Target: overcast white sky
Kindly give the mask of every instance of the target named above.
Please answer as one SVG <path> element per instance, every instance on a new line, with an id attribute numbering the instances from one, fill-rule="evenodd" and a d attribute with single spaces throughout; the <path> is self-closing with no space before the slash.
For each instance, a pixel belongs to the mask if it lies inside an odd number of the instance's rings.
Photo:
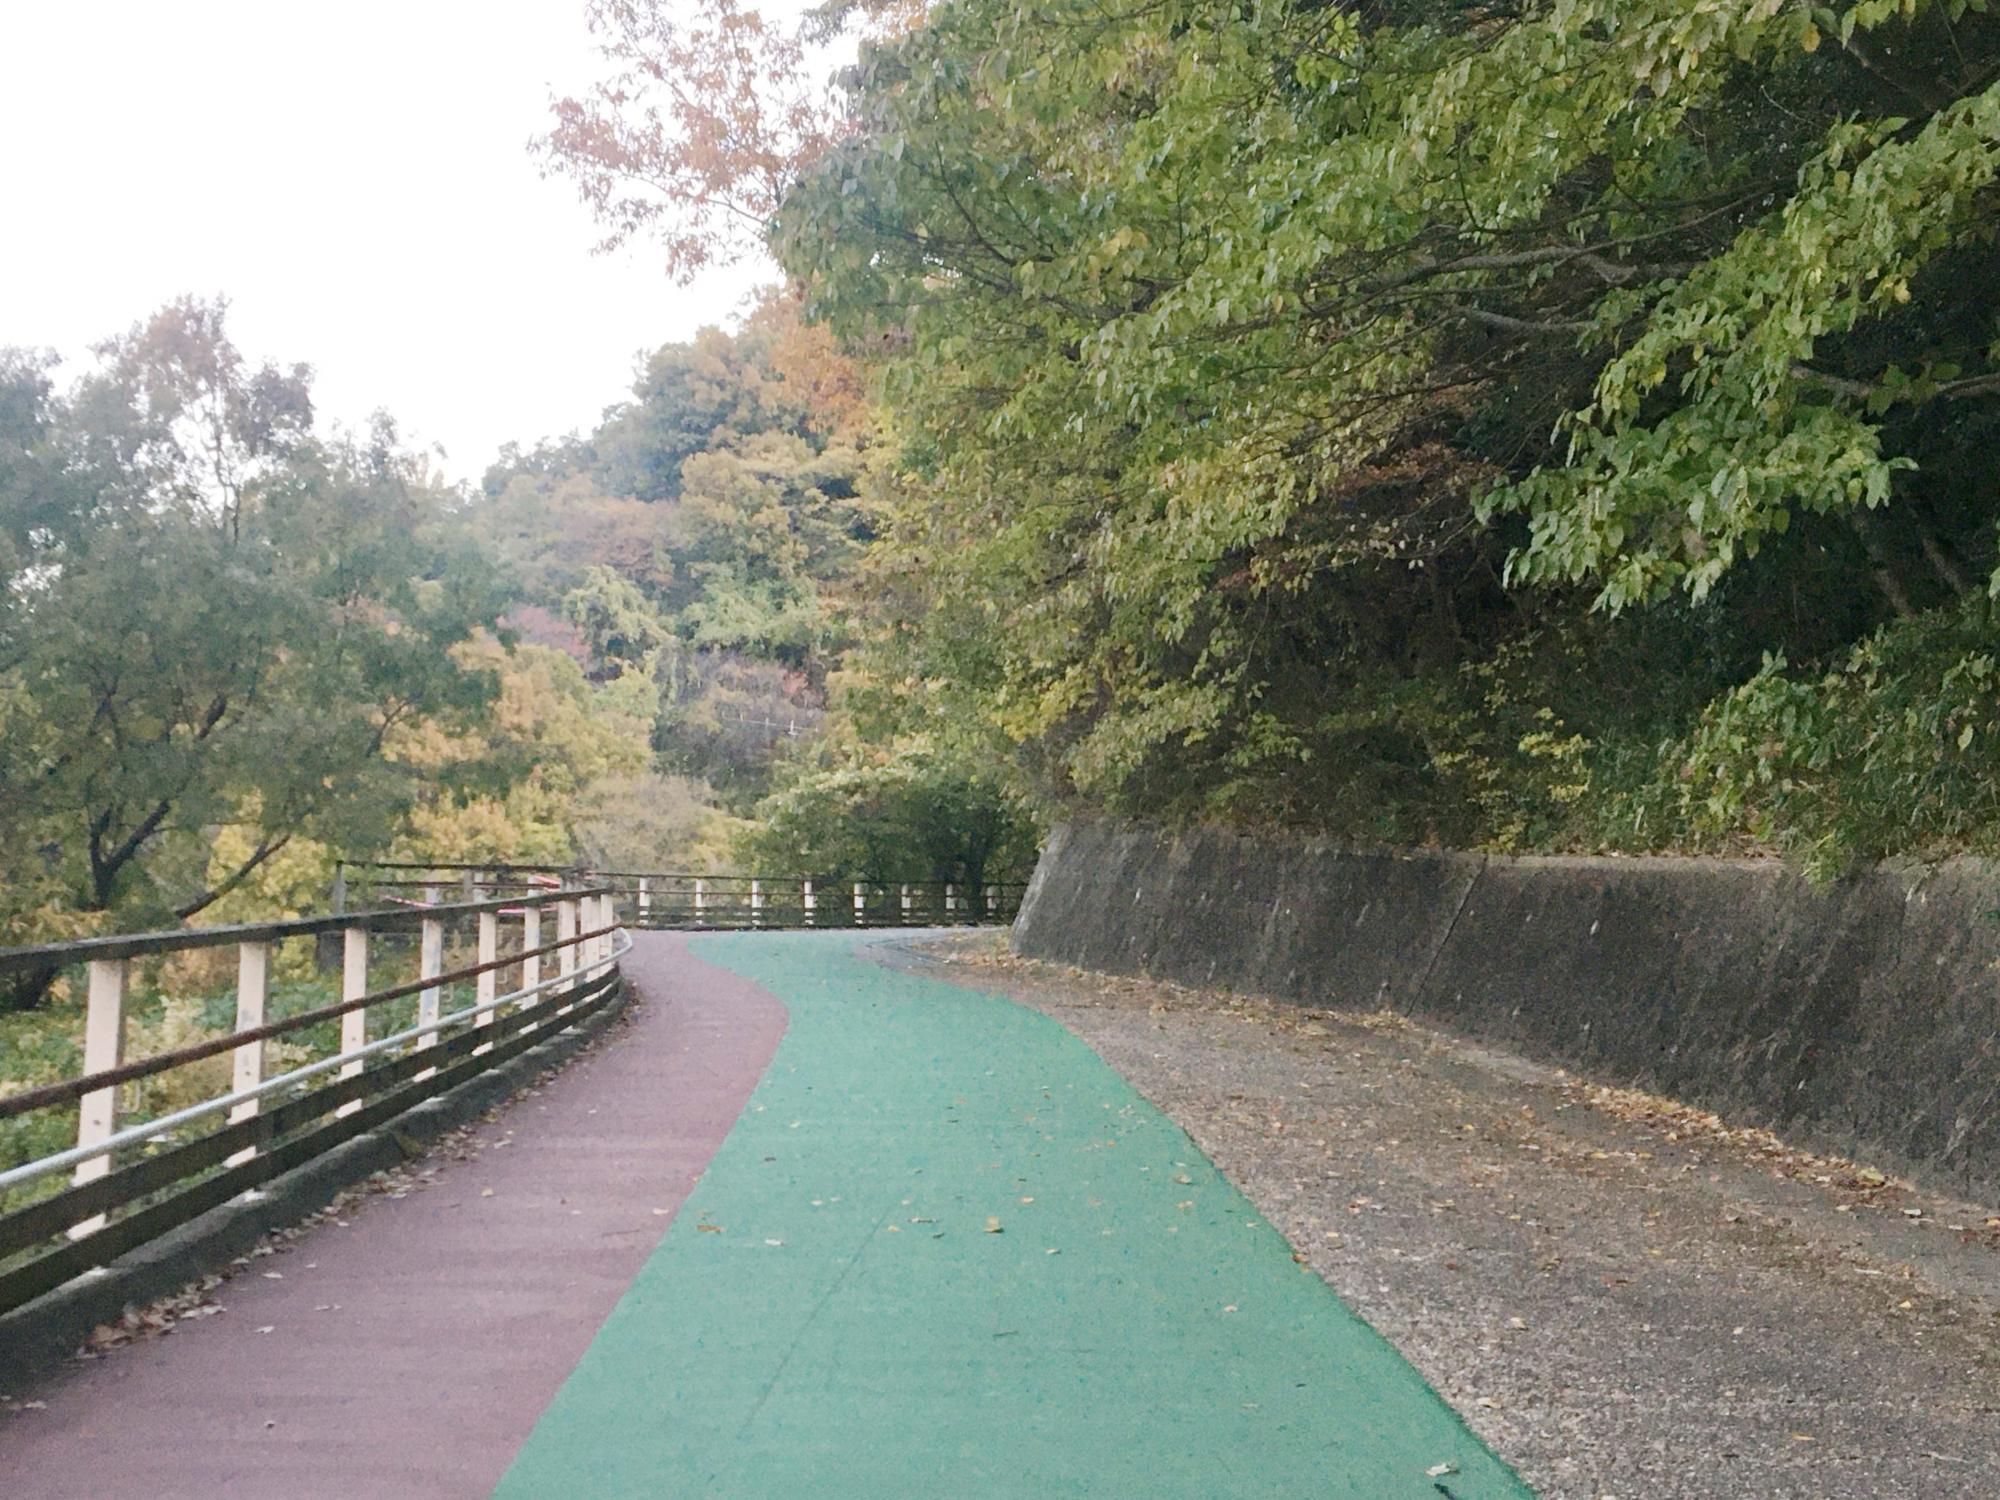
<path id="1" fill-rule="evenodd" d="M 672 285 L 644 247 L 609 257 L 592 254 L 597 232 L 566 181 L 542 179 L 524 144 L 544 127 L 550 92 L 577 92 L 595 73 L 580 0 L 350 0 L 316 7 L 281 0 L 0 0 L 0 345 L 52 346 L 79 368 L 90 344 L 184 292 L 230 296 L 232 336 L 248 356 L 313 364 L 322 416 L 358 425 L 378 406 L 393 412 L 411 439 L 444 447 L 446 474 L 476 480 L 503 440 L 532 441 L 591 423 L 626 391 L 637 352 L 729 318 L 768 269 L 739 266 L 685 290 Z"/>

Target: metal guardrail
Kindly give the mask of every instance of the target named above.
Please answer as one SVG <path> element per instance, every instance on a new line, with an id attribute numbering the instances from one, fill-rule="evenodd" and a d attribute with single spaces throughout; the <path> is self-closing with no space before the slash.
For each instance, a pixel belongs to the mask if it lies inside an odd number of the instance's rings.
<path id="1" fill-rule="evenodd" d="M 68 1173 L 68 1187 L 0 1215 L 0 1313 L 30 1300 L 582 1021 L 615 999 L 631 937 L 618 926 L 613 888 L 596 886 L 262 924 L 100 938 L 0 952 L 0 972 L 85 967 L 88 982 L 82 1075 L 0 1098 L 0 1119 L 78 1104 L 77 1144 L 0 1171 L 0 1200 Z M 123 1059 L 133 961 L 226 944 L 238 947 L 237 1023 L 231 1032 L 134 1061 Z M 341 935 L 341 1001 L 267 1021 L 274 945 L 331 934 Z M 228 1052 L 234 1056 L 229 1090 L 157 1118 L 120 1126 L 121 1094 L 129 1085 Z M 371 938 L 414 928 L 420 941 L 416 978 L 371 991 L 368 985 Z M 267 1077 L 268 1042 L 338 1019 L 338 1050 Z M 447 929 L 469 923 L 476 929 L 476 963 L 445 969 Z M 370 1011 L 414 996 L 414 1022 L 369 1039 Z M 470 982 L 472 1003 L 444 1010 L 450 987 Z M 519 922 L 519 941 L 501 952 L 501 921 Z M 555 940 L 541 940 L 543 913 L 553 908 Z M 225 1122 L 192 1137 L 185 1132 L 219 1119 Z M 501 976 L 510 969 L 516 982 L 502 992 Z M 545 957 L 557 972 L 543 977 Z"/>
<path id="2" fill-rule="evenodd" d="M 611 890 L 624 921 L 641 928 L 687 930 L 763 930 L 1011 924 L 1025 895 L 1026 882 L 982 882 L 974 885 L 951 881 L 828 880 L 821 877 L 608 870 L 519 865 L 430 864 L 387 862 L 351 862 L 342 868 L 342 892 L 355 888 L 351 871 L 364 876 L 360 886 L 384 899 L 396 899 L 399 892 L 422 890 L 435 898 L 440 891 L 529 890 L 567 881 Z"/>
<path id="3" fill-rule="evenodd" d="M 619 888 L 635 925 L 655 929 L 805 929 L 983 925 L 1011 923 L 1020 906 L 1025 885 L 990 883 L 975 889 L 948 882 L 817 881 L 807 878 L 776 880 L 761 877 L 652 875 L 631 877 Z M 616 881 L 621 877 L 602 875 L 593 877 Z"/>

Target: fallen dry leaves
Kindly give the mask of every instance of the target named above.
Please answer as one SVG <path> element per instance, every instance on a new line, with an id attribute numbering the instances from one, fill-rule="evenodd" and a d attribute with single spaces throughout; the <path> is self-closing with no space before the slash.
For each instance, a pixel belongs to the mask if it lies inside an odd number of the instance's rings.
<path id="1" fill-rule="evenodd" d="M 1912 1220 L 1935 1224 L 1965 1242 L 2000 1251 L 2000 1215 L 1941 1217 L 1912 1202 L 1918 1191 L 1907 1181 L 1849 1159 L 1802 1149 L 1759 1127 L 1732 1125 L 1713 1113 L 1641 1090 L 1592 1084 L 1555 1069 L 1555 1086 L 1568 1101 L 1653 1133 L 1669 1144 L 1710 1149 L 1833 1194 L 1838 1212 L 1864 1210 L 1895 1211 Z M 1003 972 L 1029 982 L 1042 981 L 1066 991 L 1063 1004 L 1088 1009 L 1091 1002 L 1073 998 L 1079 988 L 1143 1003 L 1154 1017 L 1190 1010 L 1269 1027 L 1277 1033 L 1326 1046 L 1337 1045 L 1340 1028 L 1351 1027 L 1382 1034 L 1413 1033 L 1444 1049 L 1460 1045 L 1453 1037 L 1431 1031 L 1392 1009 L 1369 1012 L 1322 1011 L 1262 997 L 1195 988 L 1163 980 L 1106 974 L 1022 957 L 1010 952 L 1004 932 L 971 939 L 949 939 L 918 945 L 939 964 Z M 1623 1153 L 1590 1153 L 1606 1162 Z"/>

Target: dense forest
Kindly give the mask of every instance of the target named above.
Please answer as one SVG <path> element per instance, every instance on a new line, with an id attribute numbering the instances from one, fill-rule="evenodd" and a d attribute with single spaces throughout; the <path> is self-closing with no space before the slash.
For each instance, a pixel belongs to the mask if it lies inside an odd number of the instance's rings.
<path id="1" fill-rule="evenodd" d="M 891 719 L 1004 755 L 1041 808 L 1305 825 L 1355 840 L 1502 848 L 1780 852 L 1825 875 L 1864 857 L 1996 848 L 2000 751 L 1993 609 L 2000 391 L 2000 27 L 1983 0 L 1545 0 L 1175 1 L 1136 7 L 970 0 L 863 15 L 857 64 L 819 92 L 809 43 L 718 0 L 699 12 L 629 2 L 595 8 L 613 74 L 595 95 L 565 102 L 544 148 L 618 238 L 650 238 L 682 273 L 763 234 L 815 319 L 868 367 L 884 430 L 876 682 L 907 685 Z"/>
<path id="2" fill-rule="evenodd" d="M 887 881 L 1023 879 L 1035 853 L 1035 821 L 998 760 L 970 758 L 917 722 L 890 722 L 868 709 L 876 693 L 863 648 L 883 628 L 875 578 L 884 478 L 878 419 L 861 371 L 822 330 L 801 323 L 794 299 L 771 294 L 733 334 L 713 329 L 653 353 L 635 383 L 633 401 L 610 411 L 596 432 L 501 455 L 471 512 L 519 597 L 500 623 L 525 643 L 570 657 L 600 696 L 625 694 L 648 718 L 646 767 L 595 789 L 618 812 L 575 831 L 579 856 L 603 868 L 657 868 L 678 848 L 680 862 Z"/>
<path id="3" fill-rule="evenodd" d="M 81 373 L 26 350 L 0 355 L 0 917 L 10 940 L 316 904 L 336 857 L 391 854 L 983 879 L 1020 875 L 1049 819 L 1081 813 L 1295 825 L 1358 841 L 1522 849 L 1780 853 L 1825 876 L 1867 857 L 2000 850 L 2000 670 L 1994 628 L 2000 425 L 2000 25 L 1982 0 L 1589 0 L 1091 4 L 978 1 L 824 8 L 794 32 L 725 1 L 595 0 L 608 74 L 596 93 L 560 102 L 540 152 L 622 240 L 657 246 L 671 275 L 763 250 L 786 277 L 739 325 L 657 349 L 595 431 L 508 449 L 476 487 L 444 484 L 383 418 L 365 435 L 322 431 L 306 366 L 251 366 L 230 343 L 220 302 L 180 301 L 105 342 Z M 827 85 L 832 44 L 858 49 Z"/>
<path id="4" fill-rule="evenodd" d="M 383 416 L 363 436 L 319 430 L 307 366 L 252 366 L 229 339 L 224 303 L 183 298 L 101 344 L 91 367 L 69 381 L 51 356 L 17 349 L 0 356 L 0 714 L 0 927 L 12 942 L 320 909 L 340 858 L 397 857 L 963 881 L 1021 877 L 1036 846 L 1033 820 L 994 766 L 966 769 L 919 733 L 865 737 L 835 699 L 857 633 L 869 628 L 861 568 L 876 531 L 865 475 L 875 437 L 856 368 L 774 296 L 740 329 L 658 349 L 596 431 L 503 454 L 478 488 L 444 483 Z"/>

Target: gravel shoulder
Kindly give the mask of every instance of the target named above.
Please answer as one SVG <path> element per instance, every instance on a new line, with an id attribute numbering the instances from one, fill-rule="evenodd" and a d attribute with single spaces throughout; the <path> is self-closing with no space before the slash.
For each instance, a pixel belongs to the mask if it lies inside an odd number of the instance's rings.
<path id="1" fill-rule="evenodd" d="M 2000 1210 L 1926 1193 L 1865 1165 L 1812 1155 L 1664 1099 L 1607 1088 L 1423 1028 L 1393 1015 L 1328 1012 L 1019 960 L 990 932 L 877 947 L 883 961 L 1017 1000 L 1064 1023 L 1182 1126 L 1348 1303 L 1382 1332 L 1547 1500 L 1883 1500 L 2000 1495 Z"/>

